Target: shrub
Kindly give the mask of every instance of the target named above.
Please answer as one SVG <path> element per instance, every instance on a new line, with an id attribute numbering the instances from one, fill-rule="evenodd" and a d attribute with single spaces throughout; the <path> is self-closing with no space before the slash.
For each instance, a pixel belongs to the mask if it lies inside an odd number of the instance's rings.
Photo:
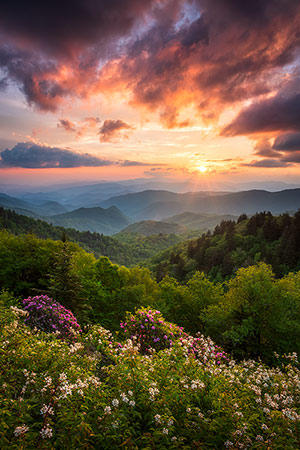
<path id="1" fill-rule="evenodd" d="M 55 332 L 63 339 L 72 340 L 76 339 L 76 333 L 81 331 L 80 327 L 71 311 L 65 308 L 57 302 L 45 295 L 39 295 L 41 296 L 29 297 L 23 300 L 24 309 L 28 312 L 28 316 L 25 320 L 26 324 L 33 328 L 36 328 L 47 333 Z"/>
<path id="2" fill-rule="evenodd" d="M 175 339 L 177 339 L 184 334 L 182 328 L 165 321 L 160 312 L 156 310 L 156 311 L 146 308 L 138 309 L 135 314 L 129 313 L 127 314 L 125 322 L 121 322 L 120 325 L 124 332 L 126 337 L 138 343 L 141 354 L 150 353 L 154 350 L 158 351 L 163 349 L 172 347 Z"/>

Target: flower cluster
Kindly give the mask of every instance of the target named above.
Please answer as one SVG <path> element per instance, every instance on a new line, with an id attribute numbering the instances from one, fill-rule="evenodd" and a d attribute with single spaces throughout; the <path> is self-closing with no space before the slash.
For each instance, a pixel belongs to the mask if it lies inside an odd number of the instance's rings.
<path id="1" fill-rule="evenodd" d="M 62 305 L 45 295 L 39 295 L 41 296 L 29 297 L 23 300 L 24 309 L 28 312 L 28 316 L 25 320 L 25 323 L 33 328 L 36 328 L 48 333 L 57 333 L 62 339 L 75 340 L 76 338 L 76 333 L 81 332 L 80 327 L 72 312 L 63 307 Z"/>
<path id="2" fill-rule="evenodd" d="M 210 339 L 200 335 L 193 337 L 186 334 L 180 338 L 178 343 L 185 348 L 187 354 L 191 355 L 198 360 L 205 364 L 208 362 L 213 362 L 219 364 L 230 361 L 225 352 Z"/>
<path id="3" fill-rule="evenodd" d="M 166 322 L 159 311 L 143 308 L 138 310 L 135 314 L 130 313 L 126 315 L 126 320 L 120 324 L 120 326 L 125 334 L 125 336 L 133 340 L 138 344 L 140 352 L 143 354 L 149 354 L 153 352 L 153 350 L 157 351 L 172 347 L 174 343 L 174 341 L 184 335 L 183 329 L 173 324 Z"/>

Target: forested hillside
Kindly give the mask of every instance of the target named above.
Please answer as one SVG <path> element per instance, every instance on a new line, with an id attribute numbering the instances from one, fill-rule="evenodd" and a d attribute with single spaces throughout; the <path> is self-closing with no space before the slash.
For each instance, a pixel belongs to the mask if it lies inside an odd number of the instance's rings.
<path id="1" fill-rule="evenodd" d="M 27 233 L 31 233 L 40 238 L 45 239 L 49 238 L 54 240 L 58 240 L 65 236 L 71 241 L 77 243 L 86 250 L 94 253 L 96 257 L 103 256 L 108 256 L 113 262 L 127 266 L 132 266 L 138 264 L 143 260 L 152 256 L 163 250 L 180 242 L 184 238 L 174 235 L 170 235 L 162 234 L 158 235 L 144 236 L 134 233 L 129 233 L 119 234 L 115 237 L 106 236 L 98 233 L 82 232 L 70 228 L 66 229 L 59 226 L 54 226 L 42 220 L 38 220 L 18 214 L 14 212 L 0 207 L 0 229 L 5 229 L 16 235 Z"/>
<path id="2" fill-rule="evenodd" d="M 69 450 L 89 448 L 180 449 L 269 448 L 275 450 L 282 448 L 298 449 L 300 442 L 298 419 L 300 415 L 299 388 L 300 370 L 296 352 L 300 353 L 300 272 L 288 274 L 277 280 L 270 266 L 263 263 L 239 269 L 233 278 L 223 283 L 212 282 L 203 272 L 195 272 L 188 281 L 181 283 L 168 276 L 158 283 L 146 268 L 127 268 L 111 263 L 107 257 L 96 258 L 73 242 L 38 238 L 31 234 L 15 235 L 3 229 L 0 233 L 0 400 L 0 437 L 1 449 L 63 448 Z M 241 233 L 255 221 L 264 216 L 259 215 L 252 221 L 242 217 L 233 229 Z M 221 224 L 212 238 L 226 239 L 229 224 Z M 298 215 L 291 219 L 291 227 L 296 226 Z M 245 434 L 236 430 L 250 430 Z"/>
<path id="3" fill-rule="evenodd" d="M 215 229 L 213 233 L 208 232 L 197 239 L 187 241 L 172 249 L 168 250 L 146 263 L 156 274 L 159 281 L 167 274 L 175 277 L 181 281 L 189 279 L 197 270 L 205 272 L 212 280 L 221 281 L 230 277 L 241 267 L 246 267 L 261 261 L 271 265 L 276 275 L 281 276 L 292 270 L 300 270 L 300 211 L 293 216 L 286 214 L 274 216 L 269 211 L 256 214 L 249 218 L 244 213 L 235 221 L 222 221 Z"/>

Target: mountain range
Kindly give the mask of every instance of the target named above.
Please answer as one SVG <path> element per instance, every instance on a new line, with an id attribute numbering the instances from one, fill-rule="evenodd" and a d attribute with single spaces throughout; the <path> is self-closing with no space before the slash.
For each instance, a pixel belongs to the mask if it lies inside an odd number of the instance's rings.
<path id="1" fill-rule="evenodd" d="M 92 232 L 102 233 L 108 235 L 110 235 L 118 232 L 129 225 L 130 221 L 116 206 L 112 206 L 106 209 L 100 207 L 88 208 L 81 208 L 65 213 L 51 216 L 46 220 L 51 224 L 68 228 L 74 228 L 80 231 L 84 231 L 88 230 Z"/>
<path id="2" fill-rule="evenodd" d="M 262 211 L 269 211 L 274 214 L 297 211 L 300 206 L 300 188 L 288 189 L 276 192 L 271 192 L 263 190 L 253 190 L 230 193 L 205 191 L 195 192 L 178 193 L 165 190 L 146 190 L 139 192 L 123 192 L 124 186 L 116 183 L 106 184 L 102 183 L 94 185 L 71 187 L 49 192 L 24 194 L 19 197 L 13 197 L 4 193 L 0 195 L 0 205 L 24 215 L 45 220 L 55 225 L 111 235 L 123 230 L 137 222 L 153 221 L 150 223 L 143 223 L 130 228 L 128 232 L 133 229 L 140 234 L 148 235 L 151 229 L 153 234 L 166 233 L 183 233 L 185 229 L 205 231 L 212 228 L 222 220 L 230 220 L 243 213 L 250 215 Z M 109 194 L 120 190 L 124 193 L 120 195 L 113 195 L 104 200 Z M 72 202 L 78 204 L 75 208 Z M 172 229 L 171 224 L 176 225 Z"/>

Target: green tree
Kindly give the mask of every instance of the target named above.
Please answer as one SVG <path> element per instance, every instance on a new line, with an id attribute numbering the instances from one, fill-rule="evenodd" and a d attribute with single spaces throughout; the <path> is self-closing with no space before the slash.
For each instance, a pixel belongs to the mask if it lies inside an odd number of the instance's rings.
<path id="1" fill-rule="evenodd" d="M 79 308 L 82 300 L 80 297 L 80 292 L 82 287 L 80 283 L 80 279 L 74 268 L 74 264 L 73 260 L 74 254 L 69 242 L 66 240 L 61 243 L 59 250 L 54 255 L 53 267 L 50 276 L 49 295 L 63 305 L 73 311 L 77 311 Z"/>

